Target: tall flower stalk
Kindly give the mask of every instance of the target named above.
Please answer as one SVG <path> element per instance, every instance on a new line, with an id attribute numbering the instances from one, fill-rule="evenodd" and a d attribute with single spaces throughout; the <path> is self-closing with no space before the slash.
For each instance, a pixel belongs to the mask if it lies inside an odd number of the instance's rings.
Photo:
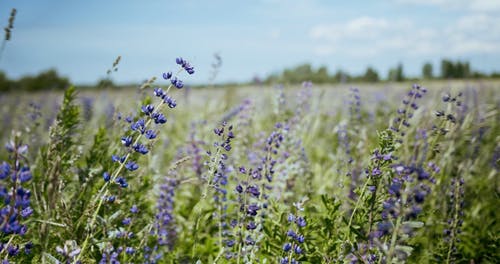
<path id="1" fill-rule="evenodd" d="M 170 108 L 175 108 L 177 104 L 175 100 L 169 96 L 169 91 L 174 86 L 180 90 L 184 85 L 182 80 L 178 78 L 178 74 L 185 70 L 188 74 L 194 74 L 194 69 L 188 62 L 181 58 L 177 58 L 176 62 L 181 68 L 175 75 L 169 72 L 163 74 L 163 78 L 170 81 L 170 84 L 166 90 L 159 88 L 154 88 L 154 95 L 160 99 L 156 105 L 145 105 L 140 108 L 145 116 L 135 121 L 129 119 L 130 123 L 130 131 L 120 139 L 126 150 L 125 155 L 113 155 L 112 160 L 118 163 L 118 166 L 112 173 L 104 172 L 103 176 L 104 180 L 104 185 L 100 188 L 91 205 L 93 213 L 88 224 L 88 233 L 82 245 L 81 253 L 75 260 L 76 263 L 86 250 L 89 242 L 93 235 L 96 220 L 102 206 L 105 201 L 112 203 L 117 199 L 111 192 L 111 186 L 116 184 L 123 188 L 129 187 L 125 177 L 120 176 L 125 169 L 129 171 L 134 171 L 139 168 L 138 164 L 133 159 L 135 153 L 146 155 L 150 150 L 143 144 L 144 138 L 147 140 L 152 140 L 156 138 L 156 132 L 150 128 L 152 124 L 162 125 L 167 122 L 166 116 L 162 113 L 162 109 L 166 106 Z"/>
<path id="2" fill-rule="evenodd" d="M 0 165 L 0 201 L 2 202 L 0 212 L 0 230 L 2 241 L 0 241 L 0 255 L 5 261 L 1 263 L 9 263 L 8 259 L 21 254 L 23 246 L 25 254 L 29 254 L 33 245 L 31 241 L 20 244 L 18 237 L 23 237 L 28 231 L 26 220 L 33 212 L 31 205 L 31 193 L 27 186 L 31 180 L 32 176 L 26 155 L 28 150 L 28 146 L 22 143 L 19 134 L 15 134 L 13 139 L 5 146 L 9 154 L 9 158 L 10 162 L 3 161 Z"/>

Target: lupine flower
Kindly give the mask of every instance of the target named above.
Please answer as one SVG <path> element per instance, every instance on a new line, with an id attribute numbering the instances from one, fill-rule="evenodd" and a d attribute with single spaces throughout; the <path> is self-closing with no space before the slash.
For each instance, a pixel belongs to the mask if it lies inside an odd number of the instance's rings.
<path id="1" fill-rule="evenodd" d="M 134 171 L 138 169 L 139 167 L 136 163 L 132 161 L 128 161 L 125 165 L 126 168 L 130 171 Z"/>
<path id="2" fill-rule="evenodd" d="M 119 258 L 119 256 L 123 250 L 122 246 L 115 249 L 115 248 L 111 246 L 107 248 L 106 249 L 102 254 L 101 259 L 98 264 L 102 264 L 115 263 L 117 264 L 120 263 Z"/>
<path id="3" fill-rule="evenodd" d="M 280 263 L 301 263 L 297 259 L 304 253 L 302 247 L 299 245 L 304 243 L 305 239 L 304 235 L 299 233 L 305 226 L 306 228 L 307 223 L 304 217 L 290 213 L 287 218 L 287 220 L 290 225 L 290 229 L 286 233 L 287 237 L 287 241 L 283 246 L 283 250 L 285 257 L 280 258 Z"/>
<path id="4" fill-rule="evenodd" d="M 464 199 L 464 178 L 452 178 L 451 181 L 449 195 L 448 216 L 447 225 L 443 232 L 444 234 L 444 240 L 447 245 L 446 263 L 449 263 L 455 261 L 457 251 L 456 246 L 461 242 L 459 237 L 462 230 L 461 230 L 463 223 L 464 213 L 463 209 L 465 204 Z"/>
<path id="5" fill-rule="evenodd" d="M 4 161 L 0 164 L 0 198 L 3 202 L 0 212 L 0 231 L 3 235 L 3 237 L 10 238 L 9 242 L 5 244 L 0 244 L 3 250 L 5 246 L 9 257 L 13 257 L 19 255 L 22 251 L 20 245 L 13 243 L 18 243 L 28 230 L 27 225 L 23 222 L 34 213 L 31 207 L 31 192 L 25 187 L 32 178 L 31 170 L 26 163 L 26 157 L 28 146 L 21 143 L 16 135 L 14 140 L 6 144 L 7 151 L 12 154 L 10 158 L 13 162 L 10 164 Z M 28 241 L 25 245 L 24 253 L 27 254 L 31 253 L 32 242 Z M 15 240 L 13 241 L 14 236 L 19 237 Z"/>
<path id="6" fill-rule="evenodd" d="M 149 151 L 146 146 L 145 146 L 142 144 L 138 143 L 133 146 L 133 149 L 137 152 L 144 155 L 148 153 Z"/>
<path id="7" fill-rule="evenodd" d="M 397 111 L 398 116 L 394 119 L 390 129 L 395 132 L 400 134 L 400 136 L 404 136 L 405 132 L 403 131 L 401 126 L 408 127 L 411 125 L 408 121 L 413 115 L 413 112 L 409 110 L 418 110 L 417 99 L 421 98 L 423 94 L 427 93 L 427 89 L 416 84 L 414 84 L 411 90 L 407 93 L 406 98 L 402 100 L 403 108 L 399 108 Z M 398 141 L 402 141 L 399 138 Z"/>
<path id="8" fill-rule="evenodd" d="M 175 198 L 175 189 L 178 183 L 176 179 L 170 176 L 164 178 L 161 186 L 160 187 L 160 194 L 157 200 L 156 210 L 157 210 L 154 223 L 153 230 L 150 234 L 156 239 L 155 246 L 152 248 L 148 246 L 144 247 L 144 263 L 155 263 L 163 257 L 161 252 L 165 246 L 170 251 L 174 246 L 176 238 L 175 223 L 175 219 L 173 214 Z"/>
<path id="9" fill-rule="evenodd" d="M 79 254 L 81 253 L 81 249 L 78 247 L 74 241 L 66 241 L 63 247 L 58 246 L 56 247 L 56 251 L 59 255 L 63 257 L 63 263 L 67 264 L 74 263 L 75 263 L 74 261 Z M 81 262 L 82 261 L 77 261 L 76 263 L 80 264 Z"/>
<path id="10" fill-rule="evenodd" d="M 153 113 L 154 109 L 154 106 L 149 104 L 147 105 L 145 105 L 141 107 L 142 112 L 147 115 L 151 115 L 149 114 Z"/>
<path id="11" fill-rule="evenodd" d="M 193 74 L 194 72 L 194 67 L 193 67 L 185 60 L 179 57 L 179 58 L 176 59 L 176 63 L 182 66 L 182 68 L 184 68 L 188 74 Z"/>
<path id="12" fill-rule="evenodd" d="M 227 197 L 228 173 L 232 171 L 232 169 L 227 167 L 228 153 L 231 149 L 232 140 L 234 139 L 233 126 L 223 122 L 220 127 L 213 129 L 214 133 L 219 137 L 214 144 L 217 156 L 213 155 L 209 150 L 207 154 L 210 158 L 210 162 L 208 162 L 208 175 L 204 177 L 208 179 L 207 188 L 209 187 L 213 188 L 215 192 L 213 196 L 216 208 L 214 214 L 214 218 L 217 222 L 218 230 L 219 246 L 228 245 L 234 245 L 235 241 L 231 237 L 231 232 L 228 227 L 229 227 L 227 216 L 227 206 L 228 208 Z M 249 230 L 253 230 L 257 228 L 257 224 L 249 222 L 246 227 Z M 225 257 L 229 259 L 233 254 L 229 251 L 225 251 Z"/>
<path id="13" fill-rule="evenodd" d="M 132 143 L 133 139 L 131 136 L 127 136 L 125 137 L 126 136 L 122 137 L 121 141 L 122 143 L 125 147 L 129 147 Z"/>
<path id="14" fill-rule="evenodd" d="M 172 72 L 166 72 L 168 73 L 163 73 L 163 75 L 162 75 L 165 80 L 167 80 L 171 78 L 172 76 Z"/>
<path id="15" fill-rule="evenodd" d="M 156 124 L 163 124 L 167 122 L 167 120 L 165 116 L 161 113 L 158 113 L 156 112 L 152 114 L 153 119 Z"/>

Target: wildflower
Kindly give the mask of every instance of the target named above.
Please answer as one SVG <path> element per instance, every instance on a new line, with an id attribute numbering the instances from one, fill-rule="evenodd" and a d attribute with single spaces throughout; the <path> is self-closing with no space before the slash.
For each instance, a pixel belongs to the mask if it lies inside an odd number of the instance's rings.
<path id="1" fill-rule="evenodd" d="M 125 136 L 121 138 L 121 140 L 122 144 L 126 147 L 129 147 L 132 143 L 133 138 L 130 136 Z"/>
<path id="2" fill-rule="evenodd" d="M 143 144 L 137 143 L 139 144 L 134 144 L 133 149 L 137 152 L 144 155 L 148 153 L 149 151 Z"/>
<path id="3" fill-rule="evenodd" d="M 130 124 L 130 129 L 125 135 L 120 138 L 122 145 L 126 148 L 123 155 L 111 155 L 112 162 L 120 163 L 112 173 L 104 172 L 103 177 L 105 184 L 101 191 L 107 191 L 100 197 L 106 201 L 112 203 L 117 199 L 115 195 L 109 193 L 110 189 L 107 189 L 111 183 L 119 185 L 122 188 L 127 188 L 129 184 L 126 177 L 128 175 L 119 176 L 124 168 L 130 172 L 138 170 L 139 166 L 137 163 L 135 153 L 145 155 L 149 153 L 150 140 L 147 145 L 144 141 L 158 138 L 154 128 L 149 127 L 153 125 L 158 126 L 166 123 L 167 119 L 162 110 L 165 104 L 170 108 L 175 108 L 177 104 L 175 100 L 167 94 L 172 86 L 179 88 L 183 88 L 183 82 L 170 72 L 163 73 L 163 78 L 170 81 L 171 85 L 165 90 L 158 87 L 154 88 L 153 94 L 160 99 L 156 104 L 147 104 L 140 107 L 143 114 L 142 118 L 136 119 L 130 116 L 124 119 Z M 118 261 L 117 257 L 123 250 L 123 248 L 107 248 L 103 254 L 101 263 L 113 262 Z M 95 220 L 103 203 L 98 203 L 94 213 L 90 224 L 91 230 L 95 228 Z M 194 72 L 193 67 L 183 59 L 180 66 L 190 73 Z M 137 250 L 129 245 L 125 250 L 125 254 L 133 254 Z M 130 238 L 134 236 L 134 232 L 120 233 L 121 236 L 126 236 Z M 139 212 L 136 205 L 130 210 L 133 214 Z M 84 242 L 86 242 L 94 235 L 90 232 Z M 128 225 L 130 220 L 125 219 L 123 224 Z M 84 252 L 88 243 L 84 243 L 84 247 L 81 252 Z M 151 255 L 148 251 L 147 259 L 150 259 Z M 153 256 L 154 259 L 161 254 Z M 164 236 L 163 231 L 161 236 Z"/>
<path id="4" fill-rule="evenodd" d="M 157 136 L 156 132 L 152 130 L 146 130 L 145 135 L 146 138 L 152 140 L 150 139 L 155 139 Z"/>
<path id="5" fill-rule="evenodd" d="M 303 244 L 305 241 L 305 236 L 299 233 L 301 229 L 307 225 L 305 218 L 301 216 L 296 215 L 289 213 L 287 217 L 287 221 L 293 226 L 288 230 L 286 234 L 288 238 L 283 247 L 283 251 L 286 257 L 281 258 L 280 263 L 299 263 L 296 258 L 304 253 L 302 249 L 299 244 Z M 296 225 L 294 229 L 293 223 Z"/>
<path id="6" fill-rule="evenodd" d="M 136 214 L 138 213 L 138 209 L 137 205 L 133 205 L 130 210 L 131 213 Z"/>
<path id="7" fill-rule="evenodd" d="M 81 250 L 76 244 L 74 241 L 66 241 L 63 247 L 58 246 L 56 247 L 56 251 L 59 255 L 63 257 L 63 263 L 76 263 L 80 264 L 82 262 L 78 261 L 74 262 L 74 261 L 81 252 Z"/>
<path id="8" fill-rule="evenodd" d="M 154 109 L 154 106 L 149 104 L 147 105 L 145 105 L 141 107 L 142 112 L 147 115 L 151 115 L 149 114 L 153 113 Z"/>
<path id="9" fill-rule="evenodd" d="M 162 75 L 165 80 L 169 80 L 172 76 L 172 72 L 166 72 L 168 73 L 163 73 L 163 75 Z"/>
<path id="10" fill-rule="evenodd" d="M 153 112 L 152 116 L 154 120 L 155 123 L 158 124 L 163 124 L 167 122 L 167 120 L 165 116 L 161 113 L 156 113 L 158 112 L 154 113 Z"/>
<path id="11" fill-rule="evenodd" d="M 139 167 L 136 163 L 132 161 L 128 161 L 125 166 L 129 171 L 134 171 L 138 169 Z"/>
<path id="12" fill-rule="evenodd" d="M 172 248 L 175 242 L 176 235 L 175 230 L 175 220 L 173 214 L 175 189 L 178 183 L 174 178 L 165 177 L 161 186 L 160 187 L 160 195 L 157 200 L 156 211 L 157 209 L 155 220 L 153 233 L 157 240 L 159 246 L 166 246 L 170 249 Z"/>
<path id="13" fill-rule="evenodd" d="M 194 74 L 194 67 L 193 67 L 185 60 L 179 57 L 179 58 L 176 59 L 176 63 L 182 66 L 182 68 L 184 68 L 189 75 Z"/>
<path id="14" fill-rule="evenodd" d="M 183 80 L 177 80 L 174 85 L 175 85 L 176 88 L 180 89 L 184 87 L 184 85 L 182 81 Z"/>
<path id="15" fill-rule="evenodd" d="M 177 104 L 175 100 L 175 99 L 172 98 L 168 96 L 165 96 L 164 99 L 163 99 L 166 104 L 171 108 L 175 108 Z"/>
<path id="16" fill-rule="evenodd" d="M 28 146 L 21 143 L 17 134 L 14 139 L 5 145 L 8 152 L 14 154 L 9 156 L 10 163 L 3 161 L 0 165 L 0 198 L 3 202 L 0 212 L 0 222 L 1 223 L 0 232 L 3 237 L 10 238 L 9 243 L 4 244 L 0 244 L 2 251 L 6 250 L 8 256 L 4 257 L 8 263 L 8 258 L 17 256 L 23 252 L 29 254 L 33 245 L 31 241 L 25 242 L 25 250 L 22 251 L 19 243 L 24 235 L 28 232 L 28 228 L 24 221 L 34 213 L 31 207 L 31 194 L 30 190 L 26 189 L 27 183 L 32 179 L 32 175 L 27 163 L 26 155 L 28 150 Z"/>

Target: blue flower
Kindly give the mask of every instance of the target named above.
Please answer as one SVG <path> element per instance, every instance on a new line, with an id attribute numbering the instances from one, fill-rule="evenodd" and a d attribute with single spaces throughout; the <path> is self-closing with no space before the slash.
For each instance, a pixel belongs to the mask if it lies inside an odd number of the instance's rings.
<path id="1" fill-rule="evenodd" d="M 4 161 L 0 166 L 0 179 L 2 179 L 2 180 L 6 178 L 10 173 L 10 165 Z"/>
<path id="2" fill-rule="evenodd" d="M 189 75 L 194 74 L 194 67 L 193 67 L 185 60 L 179 57 L 179 58 L 176 59 L 176 63 L 180 65 Z"/>
<path id="3" fill-rule="evenodd" d="M 104 172 L 103 174 L 103 178 L 105 182 L 108 182 L 110 180 L 111 176 L 108 172 Z"/>
<path id="4" fill-rule="evenodd" d="M 117 177 L 119 178 L 116 178 L 115 182 L 121 186 L 122 188 L 126 188 L 128 187 L 128 183 L 127 183 L 125 178 L 121 177 Z"/>
<path id="5" fill-rule="evenodd" d="M 178 81 L 173 85 L 177 86 L 175 87 L 179 89 L 183 88 L 184 84 L 183 84 L 182 80 L 176 80 Z"/>
<path id="6" fill-rule="evenodd" d="M 131 247 L 127 247 L 125 250 L 126 254 L 127 254 L 131 255 L 135 253 L 135 249 L 134 249 Z"/>
<path id="7" fill-rule="evenodd" d="M 33 213 L 33 209 L 30 207 L 26 207 L 28 208 L 24 208 L 20 213 L 20 215 L 24 218 L 28 217 L 29 216 Z"/>
<path id="8" fill-rule="evenodd" d="M 152 114 L 153 119 L 156 124 L 163 124 L 167 122 L 167 120 L 165 116 L 161 113 L 158 113 L 156 112 Z"/>
<path id="9" fill-rule="evenodd" d="M 294 252 L 297 254 L 302 254 L 303 252 L 300 246 L 298 245 L 296 245 L 294 249 Z"/>
<path id="10" fill-rule="evenodd" d="M 259 188 L 256 186 L 248 186 L 246 191 L 251 194 L 255 197 L 259 197 L 260 193 Z"/>
<path id="11" fill-rule="evenodd" d="M 137 214 L 139 210 L 138 209 L 137 205 L 133 205 L 130 210 L 131 213 L 136 214 Z"/>
<path id="12" fill-rule="evenodd" d="M 164 90 L 163 92 L 162 88 L 157 87 L 155 88 L 154 89 L 154 95 L 158 97 L 163 98 L 165 95 Z"/>
<path id="13" fill-rule="evenodd" d="M 283 251 L 287 252 L 291 250 L 292 248 L 292 244 L 290 243 L 285 243 L 283 247 Z"/>
<path id="14" fill-rule="evenodd" d="M 162 77 L 166 80 L 170 79 L 172 76 L 172 72 L 166 72 L 168 73 L 163 73 Z"/>
<path id="15" fill-rule="evenodd" d="M 172 98 L 168 96 L 165 96 L 164 98 L 164 102 L 171 108 L 175 108 L 177 104 L 175 100 L 175 99 Z"/>
<path id="16" fill-rule="evenodd" d="M 301 227 L 305 227 L 307 223 L 306 224 L 306 220 L 302 217 L 297 217 L 296 222 L 297 226 Z"/>
<path id="17" fill-rule="evenodd" d="M 152 139 L 156 138 L 157 135 L 156 135 L 155 131 L 151 130 L 147 130 L 145 133 L 145 137 L 148 139 Z"/>
<path id="18" fill-rule="evenodd" d="M 142 112 L 147 115 L 150 115 L 154 110 L 154 106 L 150 104 L 146 105 L 145 105 L 141 107 Z"/>
<path id="19" fill-rule="evenodd" d="M 144 155 L 148 153 L 149 152 L 147 148 L 142 144 L 138 143 L 133 146 L 133 148 L 135 151 Z"/>
<path id="20" fill-rule="evenodd" d="M 132 144 L 133 138 L 130 136 L 125 136 L 121 138 L 121 141 L 124 146 L 128 147 Z"/>
<path id="21" fill-rule="evenodd" d="M 112 161 L 115 162 L 123 163 L 125 160 L 126 156 L 124 156 L 120 157 L 116 155 L 112 155 Z"/>
<path id="22" fill-rule="evenodd" d="M 139 119 L 139 120 L 131 125 L 131 130 L 135 131 L 139 131 L 142 135 L 145 131 L 145 123 L 144 119 Z"/>
<path id="23" fill-rule="evenodd" d="M 127 226 L 131 223 L 131 219 L 132 218 L 128 217 L 124 219 L 123 218 L 122 223 L 123 225 Z"/>
<path id="24" fill-rule="evenodd" d="M 173 77 L 170 82 L 171 82 L 172 85 L 176 86 L 178 79 L 175 77 Z"/>
<path id="25" fill-rule="evenodd" d="M 19 179 L 21 183 L 27 182 L 27 181 L 31 180 L 32 176 L 31 172 L 28 166 L 23 166 L 20 171 L 19 174 Z"/>
<path id="26" fill-rule="evenodd" d="M 257 228 L 257 224 L 256 226 L 255 222 L 252 221 L 248 223 L 246 227 L 247 227 L 247 230 L 255 230 Z"/>
<path id="27" fill-rule="evenodd" d="M 125 165 L 126 168 L 130 171 L 134 171 L 138 169 L 139 167 L 136 163 L 132 161 L 128 161 Z"/>

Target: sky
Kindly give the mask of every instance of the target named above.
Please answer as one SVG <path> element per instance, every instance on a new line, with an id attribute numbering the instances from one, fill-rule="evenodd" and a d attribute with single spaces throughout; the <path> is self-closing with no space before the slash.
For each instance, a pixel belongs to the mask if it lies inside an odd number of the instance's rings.
<path id="1" fill-rule="evenodd" d="M 95 0 L 80 1 L 62 0 L 5 0 L 0 2 L 0 27 L 6 27 L 11 8 L 17 9 L 12 38 L 6 45 L 0 61 L 0 71 L 4 71 L 11 79 L 53 68 L 76 84 L 91 84 L 104 77 L 118 55 L 122 57 L 117 71 L 110 76 L 115 83 L 137 83 L 154 76 L 160 78 L 163 72 L 176 69 L 175 58 L 180 56 L 191 62 L 197 72 L 193 76 L 185 77 L 187 83 L 206 83 L 210 79 L 215 52 L 222 58 L 222 65 L 216 77 L 215 82 L 249 81 L 255 77 L 264 78 L 270 74 L 280 72 L 285 68 L 309 62 L 314 67 L 327 66 L 332 75 L 338 68 L 359 75 L 369 66 L 375 68 L 383 78 L 391 68 L 402 62 L 406 75 L 419 75 L 424 62 L 433 62 L 435 74 L 438 70 L 441 58 L 470 61 L 473 69 L 489 73 L 500 69 L 500 0 L 380 0 L 376 1 L 346 0 L 212 0 L 208 1 L 182 0 L 157 1 Z"/>

